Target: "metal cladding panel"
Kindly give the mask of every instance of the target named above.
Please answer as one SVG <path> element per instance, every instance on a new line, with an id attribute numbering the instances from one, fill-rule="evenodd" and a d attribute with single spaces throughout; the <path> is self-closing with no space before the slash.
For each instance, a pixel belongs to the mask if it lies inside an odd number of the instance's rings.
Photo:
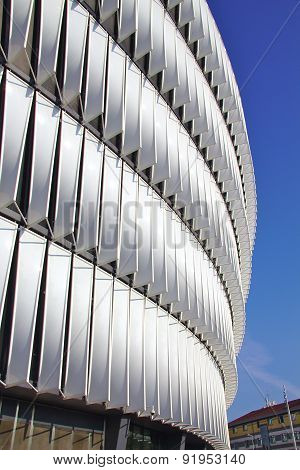
<path id="1" fill-rule="evenodd" d="M 108 67 L 107 78 L 106 107 L 105 115 L 104 134 L 104 139 L 110 139 L 123 132 L 124 130 L 124 101 L 125 79 L 126 56 L 122 49 L 118 46 L 110 39 L 109 44 Z"/>
<path id="2" fill-rule="evenodd" d="M 171 392 L 172 414 L 172 421 L 178 424 L 181 420 L 181 414 L 180 391 L 179 363 L 179 348 L 178 341 L 179 329 L 179 325 L 177 321 L 173 318 L 169 316 L 169 360 L 170 374 Z"/>
<path id="3" fill-rule="evenodd" d="M 197 58 L 198 60 L 206 56 L 212 52 L 212 46 L 210 34 L 209 29 L 209 8 L 206 2 L 202 2 L 201 15 L 202 13 L 203 28 L 204 36 L 199 39 L 198 44 Z"/>
<path id="4" fill-rule="evenodd" d="M 155 127 L 156 138 L 156 142 L 157 162 L 154 166 L 152 180 L 153 184 L 157 184 L 169 178 L 170 176 L 170 167 L 168 151 L 168 108 L 166 104 L 163 99 L 159 96 L 156 102 Z"/>
<path id="5" fill-rule="evenodd" d="M 167 66 L 163 71 L 162 80 L 162 85 L 161 92 L 165 93 L 175 88 L 180 84 L 178 68 L 177 51 L 176 28 L 172 20 L 166 15 L 165 28 L 166 54 Z"/>
<path id="6" fill-rule="evenodd" d="M 63 94 L 63 100 L 65 104 L 71 103 L 80 93 L 82 80 L 84 56 L 88 22 L 88 12 L 75 0 L 67 0 L 67 26 L 66 49 L 65 69 L 64 73 Z M 73 32 L 76 31 L 76 41 L 74 41 Z"/>
<path id="7" fill-rule="evenodd" d="M 122 173 L 122 160 L 106 148 L 105 152 L 103 172 L 104 171 L 101 207 L 101 216 L 100 235 L 98 255 L 98 264 L 102 265 L 118 260 L 119 240 L 119 224 L 120 202 L 121 183 Z"/>
<path id="8" fill-rule="evenodd" d="M 125 101 L 125 130 L 123 134 L 122 150 L 122 154 L 127 155 L 138 150 L 141 146 L 141 108 L 142 104 L 141 73 L 138 68 L 134 65 L 132 61 L 127 60 L 126 78 Z"/>
<path id="9" fill-rule="evenodd" d="M 189 37 L 189 43 L 193 43 L 198 40 L 204 37 L 204 31 L 202 19 L 202 13 L 203 3 L 207 0 L 202 0 L 194 2 L 194 6 L 195 18 L 190 22 Z"/>
<path id="10" fill-rule="evenodd" d="M 189 155 L 189 138 L 186 132 L 183 130 L 179 134 L 179 150 L 181 173 L 181 182 L 182 192 L 179 187 L 178 189 L 176 201 L 176 208 L 181 208 L 187 206 L 192 203 L 192 198 L 191 177 L 190 172 L 193 170 L 190 168 Z"/>
<path id="11" fill-rule="evenodd" d="M 109 406 L 115 408 L 124 407 L 128 405 L 128 357 L 129 353 L 128 346 L 129 322 L 129 314 L 130 288 L 126 285 L 116 280 L 114 284 L 113 307 L 112 334 L 111 356 L 110 373 L 110 395 Z"/>
<path id="12" fill-rule="evenodd" d="M 188 52 L 187 51 L 187 47 L 184 40 L 180 36 L 177 39 L 177 59 L 179 66 L 178 70 L 179 76 L 179 86 L 175 90 L 173 108 L 175 109 L 191 101 L 190 87 L 189 80 L 189 75 L 187 67 L 188 62 L 187 61 Z"/>
<path id="13" fill-rule="evenodd" d="M 201 352 L 205 347 L 199 342 L 195 344 L 195 376 L 196 396 L 197 418 L 198 419 L 197 423 L 197 427 L 201 430 L 205 430 L 204 411 L 203 412 L 204 404 L 204 399 L 202 389 L 202 383 L 201 368 L 203 367 L 202 360 L 202 356 Z"/>
<path id="14" fill-rule="evenodd" d="M 203 169 L 203 163 L 199 162 L 202 158 L 199 156 L 195 147 L 190 145 L 188 148 L 188 153 L 190 165 L 190 173 L 191 195 L 191 204 L 186 207 L 186 217 L 188 221 L 200 215 L 201 213 L 200 191 L 199 187 L 201 180 L 201 175 L 198 174 L 201 172 L 201 166 Z"/>
<path id="15" fill-rule="evenodd" d="M 85 121 L 89 122 L 103 114 L 104 110 L 105 78 L 107 58 L 107 52 L 108 36 L 104 29 L 90 16 L 89 25 L 89 40 L 88 57 L 86 89 L 86 93 L 84 107 L 84 117 Z"/>
<path id="16" fill-rule="evenodd" d="M 17 226 L 16 224 L 5 219 L 0 216 L 0 257 L 1 261 L 0 278 L 0 326 L 1 328 L 1 323 L 7 288 L 11 265 L 17 231 Z"/>
<path id="17" fill-rule="evenodd" d="M 144 355 L 143 351 L 144 345 L 144 329 L 145 307 L 145 299 L 143 295 L 137 293 L 132 290 L 130 296 L 129 330 L 129 407 L 127 411 L 134 412 L 143 411 L 145 407 L 144 400 L 145 385 L 144 384 Z"/>
<path id="18" fill-rule="evenodd" d="M 140 59 L 152 50 L 153 38 L 152 31 L 153 27 L 152 20 L 152 8 L 153 3 L 152 0 L 140 0 L 137 5 L 137 29 L 135 37 L 135 41 L 134 58 L 136 60 Z"/>
<path id="19" fill-rule="evenodd" d="M 153 246 L 152 250 L 153 262 L 153 273 L 154 279 L 149 288 L 149 295 L 152 296 L 161 294 L 167 292 L 167 262 L 166 257 L 167 253 L 166 238 L 166 205 L 164 201 L 153 192 L 152 213 L 152 232 Z"/>
<path id="20" fill-rule="evenodd" d="M 178 25 L 180 28 L 184 26 L 195 19 L 195 15 L 196 11 L 195 10 L 195 6 L 198 2 L 200 0 L 185 0 L 180 4 L 179 11 L 179 16 Z"/>
<path id="21" fill-rule="evenodd" d="M 54 161 L 56 146 L 60 114 L 60 109 L 38 93 L 36 94 L 35 111 L 34 140 L 33 149 L 29 199 L 27 217 L 27 222 L 29 226 L 39 223 L 48 217 L 50 195 Z"/>
<path id="22" fill-rule="evenodd" d="M 46 239 L 38 236 L 28 231 L 23 229 L 20 235 L 17 268 L 17 273 L 14 306 L 12 314 L 12 326 L 9 350 L 6 383 L 7 386 L 21 385 L 22 386 L 30 386 L 29 378 L 36 319 L 40 289 L 40 285 L 46 244 Z"/>
<path id="23" fill-rule="evenodd" d="M 65 383 L 63 389 L 64 396 L 67 398 L 76 398 L 80 399 L 87 395 L 87 383 L 90 330 L 91 310 L 93 277 L 94 266 L 74 255 L 72 270 L 71 300 L 70 307 L 70 320 L 68 336 L 68 349 L 66 361 L 66 372 Z"/>
<path id="24" fill-rule="evenodd" d="M 27 43 L 30 21 L 32 13 L 33 4 L 33 0 L 12 0 L 11 6 L 10 17 L 9 47 L 8 50 L 8 61 L 17 65 L 19 65 L 20 61 L 24 60 L 24 54 Z"/>
<path id="25" fill-rule="evenodd" d="M 51 393 L 58 394 L 60 389 L 63 355 L 66 316 L 68 297 L 71 262 L 71 253 L 68 251 L 50 242 L 48 253 L 47 266 L 46 291 L 44 313 L 44 319 L 41 349 L 40 367 L 38 381 L 38 393 Z"/>
<path id="26" fill-rule="evenodd" d="M 187 425 L 191 424 L 189 397 L 188 394 L 188 382 L 187 359 L 187 336 L 188 334 L 186 328 L 182 325 L 179 326 L 178 340 L 178 344 L 179 352 L 178 356 L 179 360 L 179 367 L 180 389 L 181 417 L 181 422 Z"/>
<path id="27" fill-rule="evenodd" d="M 149 76 L 153 76 L 160 72 L 166 68 L 166 55 L 165 32 L 165 12 L 163 6 L 159 0 L 154 0 L 152 7 L 153 35 L 153 47 L 150 53 L 149 66 Z"/>
<path id="28" fill-rule="evenodd" d="M 167 9 L 170 10 L 185 0 L 167 0 Z"/>
<path id="29" fill-rule="evenodd" d="M 180 220 L 176 220 L 175 228 L 176 238 L 176 262 L 178 275 L 177 282 L 178 282 L 179 300 L 173 303 L 172 308 L 173 313 L 177 312 L 186 311 L 190 309 L 189 287 L 188 284 L 187 259 L 186 247 L 187 243 L 187 234 Z"/>
<path id="30" fill-rule="evenodd" d="M 99 217 L 101 188 L 102 180 L 102 173 L 104 146 L 88 132 L 86 132 L 84 142 L 82 177 L 81 190 L 79 208 L 78 233 L 76 248 L 77 252 L 95 249 L 98 245 Z"/>
<path id="31" fill-rule="evenodd" d="M 100 13 L 100 17 L 101 23 L 109 18 L 118 10 L 119 6 L 119 0 L 101 0 Z"/>
<path id="32" fill-rule="evenodd" d="M 161 418 L 166 419 L 171 419 L 171 389 L 169 361 L 169 315 L 164 309 L 158 308 L 157 327 L 157 356 L 158 378 L 158 390 L 159 404 L 158 413 Z"/>
<path id="33" fill-rule="evenodd" d="M 178 120 L 173 117 L 170 111 L 168 122 L 168 150 L 170 166 L 170 178 L 166 181 L 165 192 L 165 196 L 169 197 L 176 194 L 182 190 L 182 177 L 180 160 L 179 143 L 179 138 L 180 126 Z"/>
<path id="34" fill-rule="evenodd" d="M 88 403 L 99 403 L 108 402 L 109 398 L 109 386 L 110 374 L 109 370 L 111 341 L 112 317 L 113 281 L 113 277 L 96 267 L 95 276 L 93 313 L 92 320 L 90 365 L 89 372 L 89 382 L 87 400 Z"/>
<path id="35" fill-rule="evenodd" d="M 83 127 L 71 118 L 66 113 L 62 113 L 61 134 L 59 157 L 58 183 L 55 218 L 53 231 L 55 239 L 59 239 L 67 236 L 73 233 L 75 221 L 75 207 L 77 195 L 77 190 L 79 171 L 81 151 L 83 136 Z"/>
<path id="36" fill-rule="evenodd" d="M 187 358 L 188 380 L 189 401 L 190 407 L 190 423 L 193 427 L 197 427 L 198 423 L 198 419 L 196 403 L 196 394 L 195 371 L 195 348 L 198 341 L 195 337 L 191 332 L 187 332 Z"/>
<path id="37" fill-rule="evenodd" d="M 42 84 L 50 77 L 56 73 L 57 59 L 59 44 L 64 5 L 65 4 L 64 0 L 41 0 L 41 15 L 40 19 L 41 23 L 40 27 L 39 50 L 38 58 L 37 81 L 38 84 Z"/>
<path id="38" fill-rule="evenodd" d="M 157 305 L 146 299 L 145 305 L 144 328 L 144 367 L 145 374 L 144 378 L 145 382 L 145 407 L 146 411 L 157 414 L 158 410 L 158 392 L 157 369 L 157 312 L 158 308 Z"/>
<path id="39" fill-rule="evenodd" d="M 163 293 L 161 301 L 161 305 L 166 305 L 179 300 L 178 277 L 179 276 L 177 264 L 176 241 L 176 227 L 177 221 L 173 211 L 166 207 L 166 244 L 167 252 L 166 256 L 167 272 L 167 292 Z"/>
<path id="40" fill-rule="evenodd" d="M 142 85 L 142 98 L 141 121 L 141 148 L 138 153 L 138 162 L 137 164 L 138 170 L 143 170 L 152 166 L 157 162 L 156 144 L 155 125 L 155 116 L 157 93 L 152 85 L 147 83 L 145 78 Z"/>
<path id="41" fill-rule="evenodd" d="M 8 206 L 16 200 L 26 137 L 29 118 L 33 96 L 33 89 L 27 85 L 10 72 L 7 72 L 5 91 L 4 116 L 1 147 L 0 170 L 0 208 Z"/>
<path id="42" fill-rule="evenodd" d="M 119 24 L 118 39 L 120 42 L 124 40 L 136 32 L 137 28 L 137 3 L 140 3 L 136 0 L 120 0 L 119 19 Z"/>
<path id="43" fill-rule="evenodd" d="M 123 168 L 122 189 L 122 197 L 120 223 L 120 252 L 117 270 L 119 277 L 137 272 L 138 267 L 138 233 L 137 224 L 139 177 L 130 167 L 124 164 Z"/>
<path id="44" fill-rule="evenodd" d="M 194 319 L 198 317 L 198 295 L 196 287 L 196 276 L 198 276 L 199 267 L 194 265 L 194 259 L 196 255 L 198 247 L 196 242 L 194 242 L 188 238 L 186 245 L 186 261 L 188 269 L 187 270 L 188 281 L 189 293 L 189 310 L 183 313 L 183 321 Z"/>
<path id="45" fill-rule="evenodd" d="M 201 113 L 200 102 L 201 98 L 201 94 L 199 95 L 197 87 L 196 78 L 196 73 L 200 73 L 195 64 L 193 55 L 189 53 L 187 55 L 187 66 L 188 80 L 190 95 L 190 101 L 186 102 L 184 107 L 183 122 L 189 122 L 195 119 L 200 117 Z"/>
<path id="46" fill-rule="evenodd" d="M 134 278 L 134 285 L 135 287 L 147 285 L 153 281 L 153 235 L 152 231 L 153 217 L 153 191 L 140 177 L 139 182 L 139 193 L 138 216 L 137 222 L 139 235 L 138 242 L 138 268 Z"/>

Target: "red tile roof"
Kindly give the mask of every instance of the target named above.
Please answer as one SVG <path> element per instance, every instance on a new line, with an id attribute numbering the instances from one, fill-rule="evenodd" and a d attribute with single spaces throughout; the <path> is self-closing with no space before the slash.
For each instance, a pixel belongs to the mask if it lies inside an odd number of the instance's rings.
<path id="1" fill-rule="evenodd" d="M 235 426 L 239 424 L 246 423 L 260 419 L 266 418 L 267 417 L 276 416 L 287 412 L 285 402 L 282 403 L 266 407 L 256 410 L 250 412 L 234 420 L 229 423 L 229 427 Z M 300 398 L 295 400 L 289 401 L 290 410 L 293 411 L 300 410 Z"/>

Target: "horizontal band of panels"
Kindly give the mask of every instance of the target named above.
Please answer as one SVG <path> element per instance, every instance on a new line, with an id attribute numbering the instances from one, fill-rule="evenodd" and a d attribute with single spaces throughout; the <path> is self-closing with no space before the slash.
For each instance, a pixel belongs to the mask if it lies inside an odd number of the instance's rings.
<path id="1" fill-rule="evenodd" d="M 242 168 L 245 175 L 242 190 L 240 178 L 240 169 L 237 165 L 235 151 L 227 130 L 223 117 L 219 111 L 214 95 L 210 92 L 209 87 L 202 89 L 206 80 L 185 41 L 164 9 L 159 0 L 151 0 L 147 2 L 147 9 L 153 13 L 148 17 L 153 29 L 149 31 L 150 38 L 147 43 L 150 48 L 152 38 L 152 49 L 148 49 L 143 53 L 150 53 L 148 75 L 152 76 L 162 72 L 162 83 L 160 90 L 163 94 L 175 89 L 171 102 L 174 109 L 183 106 L 182 117 L 183 122 L 191 121 L 192 125 L 191 135 L 199 137 L 199 147 L 207 149 L 208 159 L 214 162 L 213 171 L 218 172 L 218 180 L 222 185 L 222 190 L 229 202 L 235 201 L 232 205 L 234 209 L 231 213 L 233 220 L 243 218 L 255 229 L 252 222 L 256 217 L 256 196 L 250 186 L 254 180 L 252 163 L 250 151 L 239 132 L 238 137 L 240 144 L 237 148 L 237 153 L 243 164 Z M 243 240 L 240 246 L 245 298 L 248 294 L 250 281 L 248 262 L 252 254 L 253 242 L 249 237 L 249 226 L 247 247 L 245 247 L 245 233 L 241 233 Z M 227 119 L 233 133 L 238 128 L 238 124 L 244 125 L 239 119 L 239 113 L 231 103 L 226 110 L 226 99 L 224 106 L 228 115 Z M 137 17 L 130 30 L 138 39 L 140 27 L 138 18 L 144 17 L 144 5 L 135 2 Z M 237 205 L 236 199 L 243 200 L 245 189 L 248 197 L 246 206 L 240 210 Z M 118 13 L 121 22 L 125 9 L 121 1 Z M 123 35 L 118 34 L 116 39 L 122 44 L 124 40 Z M 229 148 L 224 148 L 224 134 L 226 143 Z M 236 229 L 239 237 L 239 220 Z M 244 259 L 247 265 L 244 271 Z M 100 22 L 103 20 L 100 11 Z M 216 29 L 213 19 L 211 19 L 212 23 Z M 134 52 L 133 59 L 137 60 Z M 139 9 L 143 10 L 139 16 Z M 137 47 L 137 38 L 134 46 Z M 230 167 L 233 162 L 234 168 Z M 128 5 L 125 0 L 124 5 Z M 246 211 L 248 216 L 244 216 Z"/>
<path id="2" fill-rule="evenodd" d="M 2 136 L 2 161 L 0 175 L 0 209 L 13 217 L 12 207 L 31 226 L 46 226 L 54 239 L 68 238 L 75 242 L 77 187 L 81 187 L 80 205 L 77 220 L 85 229 L 78 228 L 76 243 L 76 251 L 87 251 L 97 247 L 100 184 L 102 177 L 102 158 L 103 148 L 97 139 L 79 124 L 40 94 L 33 91 L 29 86 L 8 71 L 5 83 L 4 107 L 6 116 Z M 183 133 L 176 150 L 186 165 L 176 165 L 172 159 L 173 176 L 181 168 L 184 178 L 172 176 L 166 183 L 166 191 L 172 193 L 177 182 L 182 190 L 177 194 L 176 207 L 185 207 L 187 217 L 194 218 L 192 223 L 214 258 L 230 293 L 230 298 L 235 314 L 236 335 L 241 337 L 241 329 L 237 322 L 239 317 L 243 317 L 244 303 L 242 294 L 237 252 L 231 224 L 225 207 L 211 174 L 206 168 L 202 158 L 190 144 Z M 128 179 L 128 191 L 123 198 L 124 205 L 126 198 L 134 204 L 137 199 L 137 193 L 132 194 L 134 187 Z M 108 190 L 113 201 L 118 201 L 120 197 L 118 183 L 113 187 L 109 186 Z M 28 151 L 24 147 L 28 135 L 33 135 L 33 145 Z M 115 261 L 115 255 L 105 255 L 101 264 Z M 25 181 L 20 171 L 27 167 L 28 177 Z M 174 147 L 174 141 L 177 137 L 176 128 L 169 145 Z M 168 120 L 169 136 L 175 121 Z M 110 226 L 113 215 L 108 212 L 106 218 Z M 121 168 L 122 164 L 116 156 L 117 165 Z M 132 181 L 137 180 L 138 176 L 132 176 Z M 18 120 L 14 119 L 18 109 Z M 34 114 L 29 122 L 30 113 Z M 106 190 L 104 184 L 103 190 L 104 196 Z"/>
<path id="3" fill-rule="evenodd" d="M 160 305 L 171 306 L 172 313 L 181 313 L 183 319 L 205 339 L 215 352 L 224 368 L 232 369 L 235 355 L 233 344 L 231 317 L 227 297 L 217 272 L 202 247 L 176 214 L 141 177 L 115 154 L 101 143 L 67 114 L 62 112 L 60 125 L 56 107 L 37 93 L 33 125 L 36 135 L 32 147 L 34 153 L 26 158 L 21 146 L 27 132 L 22 127 L 28 120 L 29 108 L 18 102 L 17 92 L 23 93 L 23 99 L 30 100 L 32 95 L 22 81 L 10 75 L 16 89 L 12 91 L 6 85 L 6 91 L 15 98 L 9 107 L 17 109 L 22 126 L 15 120 L 14 133 L 8 134 L 14 129 L 7 116 L 4 135 L 0 181 L 1 211 L 16 219 L 20 216 L 27 221 L 28 226 L 67 245 L 70 240 L 76 252 L 96 257 L 98 265 L 102 266 L 113 263 L 118 277 L 133 276 L 133 285 L 140 288 L 147 287 L 149 297 L 160 296 Z M 223 277 L 233 289 L 232 276 L 224 255 Z M 235 381 L 230 375 L 228 382 L 228 401 L 235 390 Z M 30 175 L 25 184 L 19 170 Z M 32 166 L 26 170 L 29 159 Z M 232 298 L 238 307 L 238 298 Z M 57 146 L 55 140 L 59 134 Z"/>
<path id="4" fill-rule="evenodd" d="M 206 347 L 201 343 L 197 337 L 173 316 L 143 295 L 106 272 L 56 244 L 26 229 L 18 230 L 16 224 L 0 218 L 1 261 L 0 296 L 1 301 L 0 322 L 10 325 L 2 342 L 1 369 L 1 380 L 7 388 L 15 386 L 34 388 L 38 394 L 61 394 L 66 399 L 86 399 L 86 404 L 105 404 L 106 408 L 122 408 L 124 412 L 135 413 L 178 426 L 205 438 L 221 448 L 229 446 L 223 383 L 219 368 Z M 13 307 L 12 313 L 5 308 L 5 292 L 13 281 L 16 289 L 7 292 Z M 12 265 L 13 251 L 15 259 Z"/>
<path id="5" fill-rule="evenodd" d="M 254 242 L 256 221 L 256 194 L 255 181 L 252 160 L 244 114 L 237 83 L 227 52 L 216 24 L 206 0 L 181 0 L 167 3 L 167 8 L 194 55 L 198 61 L 203 61 L 203 69 L 212 88 L 217 90 L 216 97 L 220 103 L 236 147 L 237 155 L 240 159 L 247 204 L 246 208 L 248 217 L 252 247 Z M 174 7 L 179 7 L 175 15 Z M 165 2 L 160 0 L 164 7 Z"/>
<path id="6" fill-rule="evenodd" d="M 90 122 L 102 115 L 104 108 L 104 83 L 107 34 L 87 13 L 76 1 L 68 1 L 64 22 L 62 21 L 63 5 L 66 3 L 61 0 L 54 2 L 43 1 L 40 13 L 41 31 L 39 43 L 39 51 L 36 78 L 38 84 L 44 84 L 54 77 L 57 70 L 57 57 L 59 42 L 59 36 L 63 26 L 66 30 L 65 63 L 61 73 L 60 92 L 63 103 L 70 105 L 73 101 L 85 95 L 82 105 L 85 120 Z M 207 148 L 207 158 L 213 161 L 213 171 L 218 172 L 218 180 L 222 185 L 233 216 L 236 221 L 235 227 L 242 252 L 241 263 L 247 265 L 242 271 L 242 280 L 244 287 L 244 295 L 248 293 L 249 279 L 249 245 L 244 241 L 248 232 L 244 230 L 247 220 L 244 213 L 245 209 L 239 202 L 244 198 L 238 175 L 239 171 L 234 155 L 228 158 L 234 151 L 231 141 L 224 129 L 226 127 L 222 117 L 218 118 L 218 108 L 199 67 L 192 63 L 186 65 L 185 82 L 189 90 L 187 94 L 191 101 L 185 105 L 185 120 L 191 120 L 196 113 L 198 117 L 193 132 L 201 136 L 200 148 Z M 133 152 L 141 147 L 141 137 L 136 130 L 140 120 L 137 113 L 137 98 L 133 102 L 134 108 L 124 109 L 122 104 L 124 88 L 121 84 L 129 74 L 119 57 L 123 52 L 110 44 L 116 54 L 109 54 L 110 71 L 117 65 L 124 71 L 117 75 L 112 73 L 108 80 L 114 92 L 106 91 L 106 106 L 109 110 L 109 118 L 105 117 L 105 138 L 110 139 L 123 132 L 125 136 L 122 151 L 126 154 Z M 9 43 L 7 49 L 15 52 L 8 53 L 8 61 L 24 70 L 28 70 L 30 57 L 32 54 L 30 40 L 24 42 L 16 32 L 19 42 L 12 50 Z M 22 27 L 24 38 L 32 17 L 32 2 L 24 2 L 22 16 L 20 7 L 17 12 L 23 19 L 16 17 L 11 26 L 11 34 L 13 39 L 15 27 L 19 32 Z M 142 166 L 156 163 L 160 155 L 151 148 L 143 150 L 144 155 L 150 153 L 150 160 L 144 159 Z M 130 67 L 131 76 L 136 75 L 135 81 L 131 79 L 132 90 L 138 89 L 138 70 Z M 130 127 L 125 127 L 125 112 L 136 113 L 136 119 L 130 119 Z M 185 63 L 186 52 L 181 48 L 181 57 L 175 57 L 176 61 Z M 84 52 L 86 41 L 89 45 L 86 68 L 84 66 Z M 73 47 L 72 32 L 77 29 L 76 47 Z M 82 90 L 83 80 L 83 69 L 86 69 L 85 91 Z M 168 178 L 170 171 L 166 168 L 161 177 Z M 106 18 L 109 10 L 111 15 L 115 9 L 108 10 L 102 19 Z M 51 14 L 52 21 L 48 24 L 46 19 Z M 173 74 L 169 66 L 168 73 L 172 79 Z M 154 149 L 158 147 L 153 137 Z M 166 50 L 171 50 L 172 42 Z M 12 19 L 15 11 L 11 10 Z M 181 39 L 182 47 L 186 45 Z M 167 157 L 164 163 L 169 164 Z M 126 7 L 122 8 L 123 15 Z M 154 176 L 154 183 L 158 179 Z M 166 79 L 164 81 L 167 90 Z M 123 39 L 127 36 L 121 35 Z M 192 59 L 191 54 L 187 55 Z"/>

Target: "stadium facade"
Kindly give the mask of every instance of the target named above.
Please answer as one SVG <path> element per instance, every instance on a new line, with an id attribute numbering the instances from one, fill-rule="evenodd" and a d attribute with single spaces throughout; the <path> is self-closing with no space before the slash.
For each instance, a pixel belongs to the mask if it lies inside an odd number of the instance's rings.
<path id="1" fill-rule="evenodd" d="M 233 400 L 237 389 L 236 357 L 241 347 L 245 325 L 245 304 L 248 296 L 256 221 L 256 196 L 254 174 L 242 105 L 234 74 L 220 34 L 205 0 L 5 0 L 0 2 L 1 54 L 0 253 L 0 387 L 1 396 L 0 447 L 57 449 L 100 448 L 156 449 L 161 448 L 229 448 L 226 410 Z"/>

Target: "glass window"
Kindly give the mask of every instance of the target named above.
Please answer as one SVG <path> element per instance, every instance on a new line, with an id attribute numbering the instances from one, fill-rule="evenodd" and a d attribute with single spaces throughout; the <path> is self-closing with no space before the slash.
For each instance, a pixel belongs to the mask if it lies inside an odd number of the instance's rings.
<path id="1" fill-rule="evenodd" d="M 246 424 L 243 425 L 243 430 L 246 431 L 247 431 L 248 427 L 248 425 Z"/>
<path id="2" fill-rule="evenodd" d="M 11 449 L 13 437 L 14 425 L 14 418 L 5 416 L 3 416 L 0 421 L 0 450 L 7 450 Z"/>
<path id="3" fill-rule="evenodd" d="M 22 450 L 24 450 L 29 449 L 30 441 L 30 422 L 29 420 L 25 420 L 21 418 L 18 418 L 13 441 L 13 449 Z"/>
<path id="4" fill-rule="evenodd" d="M 273 424 L 273 418 L 269 418 L 268 420 L 268 424 L 271 425 Z"/>
<path id="5" fill-rule="evenodd" d="M 279 423 L 284 423 L 284 417 L 285 416 L 281 415 L 278 417 Z"/>
<path id="6" fill-rule="evenodd" d="M 51 442 L 52 428 L 51 424 L 37 423 L 34 422 L 32 428 L 30 435 L 31 437 L 31 444 L 30 449 L 33 450 L 51 450 Z"/>
<path id="7" fill-rule="evenodd" d="M 74 429 L 73 432 L 72 449 L 75 450 L 86 450 L 90 448 L 90 432 L 86 430 L 82 430 Z"/>
<path id="8" fill-rule="evenodd" d="M 56 427 L 56 425 L 54 429 L 53 446 L 53 450 L 67 450 L 72 448 L 72 429 L 70 428 Z"/>
<path id="9" fill-rule="evenodd" d="M 90 449 L 103 449 L 104 447 L 103 437 L 103 433 L 101 432 L 93 431 L 91 434 L 90 445 Z"/>

